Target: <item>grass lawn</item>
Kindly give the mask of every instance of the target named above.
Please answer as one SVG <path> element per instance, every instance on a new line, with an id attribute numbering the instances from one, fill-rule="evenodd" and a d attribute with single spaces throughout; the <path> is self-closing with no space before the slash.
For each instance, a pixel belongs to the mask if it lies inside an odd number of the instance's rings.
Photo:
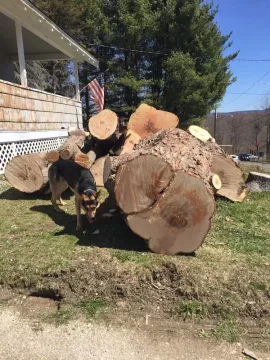
<path id="1" fill-rule="evenodd" d="M 74 199 L 67 194 L 66 213 L 55 213 L 48 198 L 35 194 L 23 194 L 11 188 L 2 180 L 0 184 L 0 285 L 29 294 L 53 298 L 61 304 L 58 316 L 60 320 L 70 318 L 65 306 L 74 306 L 89 317 L 93 317 L 104 308 L 111 308 L 126 313 L 148 314 L 153 313 L 160 316 L 196 321 L 206 320 L 215 322 L 212 332 L 216 337 L 236 342 L 241 335 L 248 332 L 248 328 L 259 327 L 262 339 L 269 337 L 270 294 L 270 193 L 251 194 L 244 203 L 238 205 L 217 199 L 217 209 L 212 226 L 203 246 L 196 252 L 195 256 L 159 256 L 148 251 L 145 242 L 132 233 L 127 227 L 118 211 L 110 218 L 101 216 L 114 206 L 106 197 L 105 191 L 97 222 L 92 226 L 86 224 L 87 232 L 79 234 L 75 231 Z M 100 234 L 91 234 L 98 229 Z"/>

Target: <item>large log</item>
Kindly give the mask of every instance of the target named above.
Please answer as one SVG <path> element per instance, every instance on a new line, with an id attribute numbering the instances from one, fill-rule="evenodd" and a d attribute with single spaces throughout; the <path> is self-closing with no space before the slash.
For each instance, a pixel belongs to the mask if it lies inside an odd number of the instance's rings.
<path id="1" fill-rule="evenodd" d="M 109 173 L 111 169 L 111 161 L 109 157 L 108 156 L 104 156 L 106 157 L 99 158 L 92 166 L 90 170 L 95 180 L 97 186 L 99 187 L 103 187 L 109 176 Z"/>
<path id="2" fill-rule="evenodd" d="M 125 215 L 128 226 L 138 235 L 149 241 L 149 247 L 152 251 L 165 254 L 188 253 L 195 251 L 202 243 L 211 225 L 211 218 L 215 209 L 215 203 L 213 195 L 215 191 L 212 184 L 213 174 L 210 170 L 212 155 L 202 143 L 185 132 L 178 129 L 162 131 L 151 137 L 140 142 L 134 151 L 111 159 L 111 173 L 106 183 L 112 188 L 111 183 L 115 181 L 114 192 L 117 203 Z"/>
<path id="3" fill-rule="evenodd" d="M 147 139 L 141 140 L 132 152 L 117 157 L 109 158 L 110 164 L 110 174 L 105 184 L 109 191 L 114 190 L 115 199 L 125 215 L 128 226 L 138 235 L 149 241 L 150 249 L 157 253 L 174 254 L 179 252 L 188 253 L 195 251 L 203 242 L 211 225 L 211 218 L 215 209 L 214 195 L 224 186 L 222 180 L 212 169 L 214 156 L 227 160 L 227 155 L 214 143 L 205 143 L 198 140 L 186 132 L 179 129 L 171 129 L 169 130 L 161 131 Z M 108 172 L 108 162 L 104 169 Z"/>
<path id="4" fill-rule="evenodd" d="M 86 154 L 80 152 L 75 155 L 74 161 L 80 165 L 84 167 L 89 169 L 92 165 L 94 162 L 96 158 L 96 156 L 95 152 L 91 150 Z"/>
<path id="5" fill-rule="evenodd" d="M 142 139 L 147 138 L 161 130 L 171 128 L 175 128 L 178 126 L 179 120 L 177 116 L 169 112 L 158 110 L 146 104 L 142 104 L 131 116 L 128 123 L 128 129 L 134 132 L 139 135 Z"/>
<path id="6" fill-rule="evenodd" d="M 46 159 L 46 153 L 41 153 L 39 154 L 21 155 L 13 158 L 6 166 L 4 175 L 9 183 L 15 188 L 20 191 L 28 193 L 32 193 L 41 189 L 42 189 L 48 179 L 47 176 L 47 170 L 49 163 Z"/>
<path id="7" fill-rule="evenodd" d="M 59 149 L 59 153 L 60 157 L 64 160 L 74 159 L 77 153 L 79 153 L 84 144 L 85 136 L 82 135 L 80 136 L 71 135 L 60 147 Z"/>

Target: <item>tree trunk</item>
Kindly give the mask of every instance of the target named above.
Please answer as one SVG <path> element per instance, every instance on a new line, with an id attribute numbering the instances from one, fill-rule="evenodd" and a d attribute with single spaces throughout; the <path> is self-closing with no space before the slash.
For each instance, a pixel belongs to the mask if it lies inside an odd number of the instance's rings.
<path id="1" fill-rule="evenodd" d="M 45 184 L 48 180 L 47 175 L 47 170 L 49 163 L 46 159 L 46 153 L 42 153 L 38 154 L 22 155 L 14 157 L 6 166 L 4 175 L 9 183 L 15 188 L 20 191 L 28 193 L 32 193 L 41 189 Z"/>
<path id="2" fill-rule="evenodd" d="M 217 160 L 224 159 L 227 167 L 227 159 L 234 167 L 234 163 L 217 144 L 211 142 L 207 143 L 198 140 L 186 132 L 179 129 L 163 130 L 149 138 L 141 141 L 136 146 L 134 151 L 113 158 L 109 158 L 104 169 L 105 186 L 110 191 L 114 191 L 116 201 L 126 216 L 126 221 L 129 227 L 138 235 L 149 241 L 149 246 L 152 251 L 165 254 L 188 253 L 195 251 L 202 243 L 210 228 L 212 215 L 215 209 L 214 195 L 223 188 L 223 181 L 220 175 L 212 170 L 214 158 L 217 170 L 220 164 Z M 241 169 L 236 184 L 242 188 L 243 182 Z M 231 172 L 231 167 L 227 170 Z"/>
<path id="3" fill-rule="evenodd" d="M 131 130 L 140 136 L 142 139 L 147 138 L 161 130 L 171 128 L 175 128 L 178 126 L 179 120 L 177 116 L 171 113 L 164 111 L 160 110 L 156 110 L 155 108 L 150 106 L 146 104 L 141 104 L 136 112 L 131 115 L 128 125 L 128 129 Z"/>
<path id="4" fill-rule="evenodd" d="M 117 203 L 126 216 L 126 221 L 129 227 L 138 235 L 149 241 L 149 247 L 153 252 L 168 254 L 174 254 L 179 252 L 188 253 L 195 251 L 202 243 L 210 227 L 210 221 L 215 209 L 215 203 L 213 195 L 216 190 L 212 184 L 213 174 L 210 170 L 212 155 L 205 145 L 184 131 L 177 129 L 158 132 L 150 138 L 141 141 L 131 153 L 127 153 L 118 157 L 110 158 L 110 175 L 105 184 L 110 191 L 114 186 L 114 192 Z"/>

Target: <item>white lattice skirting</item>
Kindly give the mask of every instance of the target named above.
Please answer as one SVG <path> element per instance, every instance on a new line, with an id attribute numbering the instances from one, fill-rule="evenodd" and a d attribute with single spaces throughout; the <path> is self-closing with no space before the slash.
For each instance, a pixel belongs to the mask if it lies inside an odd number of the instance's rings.
<path id="1" fill-rule="evenodd" d="M 29 140 L 16 141 L 16 136 L 14 139 L 14 133 L 12 137 L 15 141 L 7 142 L 8 136 L 3 140 L 3 133 L 0 133 L 0 174 L 3 174 L 6 166 L 9 161 L 14 157 L 18 155 L 45 152 L 52 150 L 57 150 L 62 143 L 66 140 L 68 134 L 52 134 L 55 136 L 46 138 L 46 134 L 43 133 L 41 139 L 31 139 L 33 137 L 37 137 L 39 135 L 33 136 L 33 134 L 29 135 L 31 133 L 25 134 L 22 136 L 17 136 L 18 140 L 20 138 L 26 137 L 30 138 Z M 52 135 L 51 132 L 47 135 Z"/>

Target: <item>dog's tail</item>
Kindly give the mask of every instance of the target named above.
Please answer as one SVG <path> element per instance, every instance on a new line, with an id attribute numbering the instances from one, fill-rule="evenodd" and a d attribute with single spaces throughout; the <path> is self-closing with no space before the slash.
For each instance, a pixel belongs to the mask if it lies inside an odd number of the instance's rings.
<path id="1" fill-rule="evenodd" d="M 51 193 L 51 189 L 49 181 L 48 182 L 47 181 L 45 185 L 43 185 L 43 186 L 40 190 L 41 193 L 45 195 L 49 194 Z"/>

